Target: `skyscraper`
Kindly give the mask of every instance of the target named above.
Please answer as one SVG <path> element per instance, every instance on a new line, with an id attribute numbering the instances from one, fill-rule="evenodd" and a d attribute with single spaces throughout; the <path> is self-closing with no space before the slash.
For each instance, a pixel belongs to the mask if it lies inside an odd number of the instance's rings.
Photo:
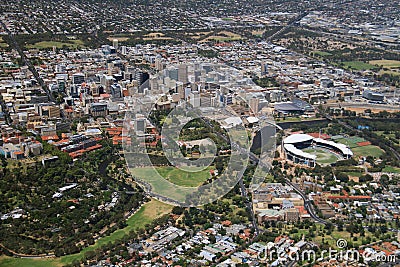
<path id="1" fill-rule="evenodd" d="M 194 91 L 189 94 L 189 101 L 190 105 L 194 108 L 196 108 L 200 107 L 200 95 L 198 91 Z"/>
<path id="2" fill-rule="evenodd" d="M 252 97 L 249 102 L 249 105 L 253 113 L 256 114 L 259 112 L 259 102 L 260 102 L 259 98 L 255 97 Z"/>
<path id="3" fill-rule="evenodd" d="M 262 64 L 261 62 L 261 74 L 262 76 L 268 74 L 268 64 L 267 64 L 263 62 Z"/>
<path id="4" fill-rule="evenodd" d="M 121 53 L 122 55 L 126 55 L 127 53 L 127 47 L 125 46 L 121 46 Z"/>
<path id="5" fill-rule="evenodd" d="M 113 46 L 117 51 L 118 49 L 118 39 L 113 39 Z"/>
<path id="6" fill-rule="evenodd" d="M 182 64 L 178 66 L 178 80 L 184 83 L 184 84 L 188 83 L 188 69 L 186 64 Z"/>
<path id="7" fill-rule="evenodd" d="M 73 74 L 72 78 L 72 82 L 74 85 L 78 85 L 82 84 L 85 80 L 85 75 L 82 73 L 77 73 Z"/>
<path id="8" fill-rule="evenodd" d="M 168 77 L 176 81 L 178 81 L 179 74 L 178 73 L 178 69 L 174 68 L 170 69 L 168 69 Z"/>

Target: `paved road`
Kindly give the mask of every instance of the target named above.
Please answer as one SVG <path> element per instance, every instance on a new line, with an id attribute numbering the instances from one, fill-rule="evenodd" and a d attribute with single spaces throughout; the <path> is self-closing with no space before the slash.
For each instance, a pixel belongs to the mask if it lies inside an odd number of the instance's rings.
<path id="1" fill-rule="evenodd" d="M 303 18 L 309 14 L 309 12 L 304 12 L 300 14 L 300 15 L 290 22 L 285 26 L 281 29 L 265 39 L 269 42 L 270 42 L 275 38 L 277 37 L 289 28 L 293 26 L 294 24 L 298 22 Z"/>
<path id="2" fill-rule="evenodd" d="M 285 179 L 286 183 L 294 188 L 295 191 L 303 198 L 304 202 L 304 207 L 310 215 L 314 220 L 325 225 L 329 222 L 318 217 L 311 202 L 307 197 L 303 191 L 290 181 L 287 179 Z M 253 217 L 253 226 L 256 231 L 256 234 L 258 234 L 260 230 L 259 230 L 257 222 L 254 213 L 253 209 L 252 204 L 247 195 L 247 192 L 243 184 L 243 180 L 240 178 L 239 184 L 241 188 L 242 194 L 246 199 L 246 205 L 248 209 L 251 213 Z M 244 153 L 249 153 L 249 159 L 255 164 L 262 164 L 257 156 L 253 152 L 249 152 L 245 149 L 241 148 L 235 143 L 231 143 L 231 146 L 240 151 Z M 203 119 L 204 122 L 211 127 L 211 123 L 207 120 Z M 221 134 L 218 134 L 225 140 L 227 140 L 227 137 Z"/>
<path id="3" fill-rule="evenodd" d="M 260 232 L 260 230 L 257 223 L 257 218 L 256 218 L 253 210 L 252 201 L 250 201 L 248 194 L 243 182 L 243 177 L 241 177 L 239 181 L 239 185 L 241 190 L 241 194 L 245 199 L 245 203 L 247 211 L 251 214 L 252 218 L 252 225 L 255 231 L 255 235 L 258 235 Z M 247 154 L 248 152 L 247 150 L 242 148 L 237 144 L 233 142 L 230 142 L 229 138 L 221 133 L 217 132 L 218 135 L 227 142 L 231 144 L 232 147 L 243 153 Z M 208 127 L 212 129 L 214 128 L 212 124 L 209 120 L 202 117 L 201 119 Z M 254 153 L 253 156 L 255 156 Z"/>
<path id="4" fill-rule="evenodd" d="M 51 102 L 55 102 L 55 100 L 53 96 L 47 86 L 42 79 L 36 69 L 30 61 L 26 56 L 16 40 L 13 33 L 8 29 L 4 22 L 0 20 L 1 25 L 7 33 L 15 49 L 17 50 L 23 61 L 32 73 L 37 81 L 38 81 L 42 88 L 45 92 L 47 94 L 48 98 Z"/>
<path id="5" fill-rule="evenodd" d="M 303 198 L 304 202 L 304 206 L 305 208 L 313 219 L 316 221 L 325 225 L 328 224 L 328 221 L 324 220 L 321 218 L 316 215 L 318 214 L 316 214 L 312 203 L 297 185 L 296 185 L 287 179 L 285 179 L 286 183 L 294 188 L 295 191 Z"/>

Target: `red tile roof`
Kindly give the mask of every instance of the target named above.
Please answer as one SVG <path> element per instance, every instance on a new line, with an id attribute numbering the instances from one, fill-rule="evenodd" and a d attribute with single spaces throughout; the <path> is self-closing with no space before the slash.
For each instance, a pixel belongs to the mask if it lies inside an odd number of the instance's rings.
<path id="1" fill-rule="evenodd" d="M 56 135 L 52 135 L 48 136 L 43 136 L 41 137 L 43 141 L 54 140 L 59 140 L 59 137 Z"/>

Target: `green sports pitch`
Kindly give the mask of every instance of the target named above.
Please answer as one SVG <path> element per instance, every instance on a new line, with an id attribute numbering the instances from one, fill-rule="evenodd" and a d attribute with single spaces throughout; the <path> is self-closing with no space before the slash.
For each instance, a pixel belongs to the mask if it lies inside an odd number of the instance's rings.
<path id="1" fill-rule="evenodd" d="M 327 165 L 333 163 L 334 163 L 339 159 L 338 156 L 326 150 L 316 147 L 315 149 L 313 148 L 307 148 L 303 150 L 304 152 L 318 156 L 317 157 L 317 163 L 321 164 L 322 165 Z"/>

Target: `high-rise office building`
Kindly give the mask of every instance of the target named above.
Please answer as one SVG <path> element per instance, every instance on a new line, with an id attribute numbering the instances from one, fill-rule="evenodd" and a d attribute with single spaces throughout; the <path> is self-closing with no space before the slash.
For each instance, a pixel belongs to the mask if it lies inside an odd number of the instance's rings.
<path id="1" fill-rule="evenodd" d="M 78 85 L 82 84 L 85 80 L 85 75 L 82 73 L 77 73 L 73 74 L 72 78 L 72 82 L 74 85 Z"/>
<path id="2" fill-rule="evenodd" d="M 136 114 L 134 123 L 134 127 L 136 134 L 141 134 L 145 133 L 146 127 L 146 118 L 141 114 Z"/>
<path id="3" fill-rule="evenodd" d="M 122 55 L 126 55 L 127 53 L 127 47 L 125 46 L 121 46 L 121 53 Z"/>
<path id="4" fill-rule="evenodd" d="M 262 64 L 261 62 L 261 74 L 262 76 L 268 74 L 268 64 L 267 64 L 263 62 Z"/>
<path id="5" fill-rule="evenodd" d="M 188 83 L 188 68 L 186 64 L 182 64 L 178 66 L 178 80 L 184 83 L 184 84 Z"/>
<path id="6" fill-rule="evenodd" d="M 117 51 L 118 47 L 118 39 L 113 39 L 113 46 Z"/>
<path id="7" fill-rule="evenodd" d="M 140 70 L 136 70 L 135 75 L 135 80 L 137 80 L 139 86 L 145 83 L 149 78 L 149 74 L 146 72 L 144 72 Z"/>
<path id="8" fill-rule="evenodd" d="M 183 83 L 181 82 L 177 82 L 176 85 L 176 91 L 178 94 L 180 98 L 180 99 L 184 99 L 185 97 L 185 88 Z"/>
<path id="9" fill-rule="evenodd" d="M 171 68 L 173 69 L 168 69 L 168 76 L 169 78 L 174 80 L 177 81 L 178 81 L 178 69 L 176 68 Z"/>
<path id="10" fill-rule="evenodd" d="M 110 88 L 111 94 L 113 99 L 121 99 L 123 97 L 122 93 L 122 89 L 121 85 L 117 84 L 112 84 Z"/>
<path id="11" fill-rule="evenodd" d="M 260 99 L 256 97 L 252 97 L 249 102 L 249 104 L 251 111 L 255 114 L 257 114 L 259 111 L 259 105 Z"/>
<path id="12" fill-rule="evenodd" d="M 198 91 L 194 91 L 190 93 L 188 99 L 189 97 L 189 101 L 190 105 L 194 108 L 196 108 L 200 107 L 200 93 Z"/>
<path id="13" fill-rule="evenodd" d="M 92 116 L 97 117 L 103 117 L 107 116 L 108 112 L 108 108 L 107 103 L 91 103 L 90 106 L 89 111 Z"/>
<path id="14" fill-rule="evenodd" d="M 165 67 L 165 65 L 161 57 L 156 57 L 155 62 L 155 68 L 159 71 L 163 70 Z"/>

